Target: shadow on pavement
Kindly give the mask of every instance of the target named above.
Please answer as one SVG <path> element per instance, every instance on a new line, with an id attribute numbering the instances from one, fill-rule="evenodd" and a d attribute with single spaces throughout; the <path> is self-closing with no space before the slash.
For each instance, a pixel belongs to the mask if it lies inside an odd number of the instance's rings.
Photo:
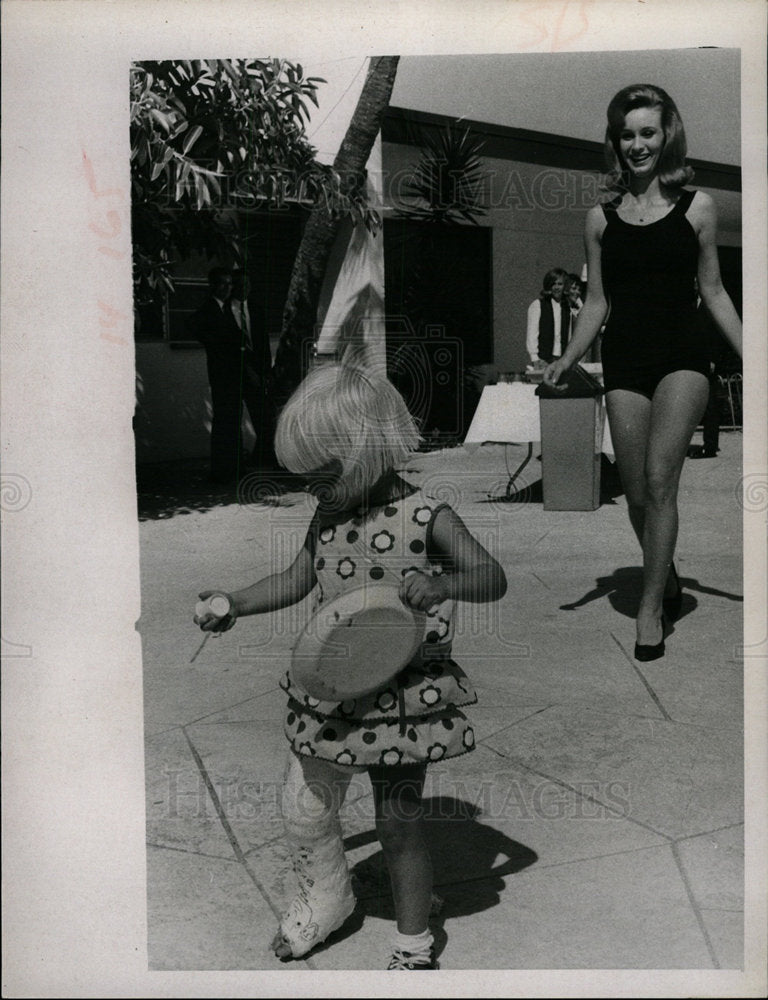
<path id="1" fill-rule="evenodd" d="M 519 488 L 515 486 L 514 481 L 510 478 L 506 491 L 479 501 L 481 503 L 543 504 L 543 486 L 541 478 Z M 601 455 L 599 506 L 615 504 L 615 499 L 623 494 L 623 490 L 615 463 L 610 462 L 605 455 Z"/>
<path id="2" fill-rule="evenodd" d="M 539 859 L 533 850 L 511 839 L 497 829 L 478 821 L 482 813 L 478 806 L 448 795 L 424 798 L 425 820 L 425 835 L 432 859 L 435 891 L 445 901 L 439 913 L 434 913 L 431 923 L 435 934 L 437 952 L 441 951 L 446 939 L 442 926 L 443 919 L 464 916 L 483 911 L 497 905 L 506 885 L 503 877 L 524 870 Z M 353 882 L 360 907 L 368 915 L 390 920 L 395 916 L 388 873 L 382 852 L 378 851 L 352 867 Z M 374 830 L 345 838 L 345 850 L 355 849 L 376 841 Z"/>
<path id="3" fill-rule="evenodd" d="M 560 605 L 560 610 L 573 611 L 595 601 L 606 598 L 617 613 L 633 619 L 636 615 L 642 591 L 643 569 L 639 566 L 617 568 L 611 575 L 597 578 L 593 587 L 572 603 Z M 692 577 L 680 576 L 680 583 L 683 589 L 682 608 L 678 620 L 693 612 L 698 605 L 698 600 L 691 591 L 724 598 L 734 602 L 743 602 L 743 595 L 723 591 L 716 588 L 708 587 Z"/>
<path id="4" fill-rule="evenodd" d="M 140 521 L 166 519 L 180 515 L 234 505 L 292 506 L 296 501 L 295 493 L 299 492 L 298 478 L 285 470 L 259 470 L 251 467 L 244 470 L 243 474 L 229 483 L 216 483 L 210 479 L 207 459 L 156 463 L 137 466 L 136 475 L 138 517 Z"/>
<path id="5" fill-rule="evenodd" d="M 240 476 L 227 483 L 217 483 L 210 479 L 208 458 L 140 464 L 136 468 L 137 512 L 139 521 L 165 519 L 198 511 L 205 512 L 215 508 L 236 505 L 292 506 L 297 500 L 291 495 L 300 492 L 300 477 L 284 470 L 258 469 L 245 464 Z M 540 479 L 519 489 L 512 486 L 504 493 L 476 501 L 482 503 L 543 504 L 542 483 Z M 600 504 L 611 504 L 622 492 L 615 466 L 602 456 Z M 407 471 L 408 475 L 419 477 L 418 455 Z"/>

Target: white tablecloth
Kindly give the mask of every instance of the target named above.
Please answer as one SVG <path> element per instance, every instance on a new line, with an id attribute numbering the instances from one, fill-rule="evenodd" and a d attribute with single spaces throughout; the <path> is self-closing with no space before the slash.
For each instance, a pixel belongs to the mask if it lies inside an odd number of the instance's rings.
<path id="1" fill-rule="evenodd" d="M 486 386 L 483 392 L 465 439 L 465 444 L 492 442 L 518 442 L 541 441 L 539 399 L 535 394 L 537 386 L 531 383 L 513 382 Z M 605 418 L 605 404 L 601 401 L 601 418 L 603 427 L 601 451 L 613 459 L 613 449 L 608 424 Z"/>

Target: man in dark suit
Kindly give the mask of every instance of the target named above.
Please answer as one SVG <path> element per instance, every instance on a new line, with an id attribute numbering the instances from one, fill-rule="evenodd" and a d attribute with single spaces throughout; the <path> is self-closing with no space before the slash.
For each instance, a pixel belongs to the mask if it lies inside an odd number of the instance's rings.
<path id="1" fill-rule="evenodd" d="M 697 317 L 699 333 L 706 348 L 706 352 L 710 362 L 708 403 L 702 418 L 702 426 L 703 446 L 691 445 L 686 453 L 690 459 L 716 458 L 719 448 L 720 410 L 719 389 L 720 385 L 718 376 L 724 369 L 728 354 L 727 344 L 699 297 L 697 309 Z"/>
<path id="2" fill-rule="evenodd" d="M 192 318 L 192 333 L 205 345 L 212 402 L 211 454 L 211 478 L 218 483 L 228 483 L 237 479 L 241 461 L 241 427 L 242 401 L 241 384 L 246 344 L 232 309 L 232 274 L 230 270 L 215 266 L 209 273 L 209 296 Z"/>
<path id="3" fill-rule="evenodd" d="M 247 273 L 241 271 L 233 271 L 232 309 L 245 345 L 241 383 L 241 396 L 247 408 L 256 437 L 252 458 L 252 464 L 261 469 L 270 469 L 278 467 L 274 451 L 275 414 L 271 382 L 272 357 L 268 334 L 262 324 L 254 323 L 253 315 L 249 307 L 249 285 Z"/>

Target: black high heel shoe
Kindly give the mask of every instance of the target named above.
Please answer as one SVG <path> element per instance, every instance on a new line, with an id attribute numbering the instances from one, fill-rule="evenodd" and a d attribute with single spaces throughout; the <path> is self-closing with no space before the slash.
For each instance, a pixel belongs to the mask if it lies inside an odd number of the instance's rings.
<path id="1" fill-rule="evenodd" d="M 683 590 L 673 561 L 670 568 L 677 586 L 677 592 L 672 596 L 663 598 L 662 605 L 665 616 L 668 622 L 675 622 L 681 614 Z"/>
<path id="2" fill-rule="evenodd" d="M 667 623 L 666 616 L 663 612 L 661 618 L 662 638 L 657 644 L 645 644 L 635 643 L 634 650 L 634 658 L 639 661 L 644 662 L 652 661 L 665 656 L 665 638 L 667 631 Z"/>

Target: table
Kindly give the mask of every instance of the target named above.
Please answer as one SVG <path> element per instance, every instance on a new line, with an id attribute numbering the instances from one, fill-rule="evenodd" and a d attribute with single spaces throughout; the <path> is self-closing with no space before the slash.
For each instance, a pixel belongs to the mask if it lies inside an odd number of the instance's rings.
<path id="1" fill-rule="evenodd" d="M 465 439 L 464 444 L 499 443 L 519 443 L 541 441 L 539 399 L 535 394 L 537 386 L 531 383 L 513 382 L 485 386 Z M 605 418 L 605 402 L 601 396 L 601 415 L 602 425 L 601 450 L 613 461 L 614 455 L 608 424 Z"/>

